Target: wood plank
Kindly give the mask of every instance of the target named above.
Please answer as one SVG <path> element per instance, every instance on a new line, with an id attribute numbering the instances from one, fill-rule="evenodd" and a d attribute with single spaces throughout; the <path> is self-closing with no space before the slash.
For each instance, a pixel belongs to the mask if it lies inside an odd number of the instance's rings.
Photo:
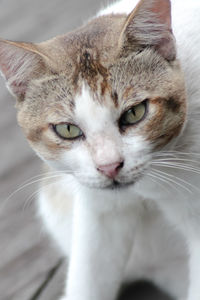
<path id="1" fill-rule="evenodd" d="M 62 265 L 59 268 L 55 274 L 53 280 L 49 281 L 48 285 L 46 287 L 40 295 L 39 300 L 52 300 L 59 299 L 59 297 L 61 297 L 64 290 L 65 285 L 66 275 L 67 264 L 63 261 Z M 35 299 L 30 299 L 33 300 L 37 300 Z"/>

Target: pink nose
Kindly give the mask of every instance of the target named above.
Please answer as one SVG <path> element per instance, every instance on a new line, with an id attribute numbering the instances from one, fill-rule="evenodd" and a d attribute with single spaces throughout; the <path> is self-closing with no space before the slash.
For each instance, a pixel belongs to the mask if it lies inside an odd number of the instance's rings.
<path id="1" fill-rule="evenodd" d="M 118 174 L 120 169 L 123 167 L 124 163 L 123 161 L 119 162 L 118 162 L 106 165 L 98 166 L 97 169 L 99 171 L 105 175 L 106 176 L 110 178 L 114 178 Z"/>

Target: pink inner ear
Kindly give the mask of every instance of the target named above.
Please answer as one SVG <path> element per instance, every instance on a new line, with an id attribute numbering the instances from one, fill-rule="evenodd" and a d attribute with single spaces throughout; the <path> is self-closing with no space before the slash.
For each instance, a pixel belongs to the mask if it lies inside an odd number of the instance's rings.
<path id="1" fill-rule="evenodd" d="M 1 61 L 0 62 L 0 68 L 5 78 L 12 93 L 18 96 L 24 96 L 26 91 L 27 85 L 28 80 L 24 78 L 24 76 L 23 75 L 21 79 L 18 75 L 18 73 L 20 69 L 23 65 L 23 60 L 20 60 L 18 64 L 13 64 L 12 66 L 12 57 L 9 62 L 8 58 L 7 60 L 7 64 L 3 63 L 1 65 Z M 1 59 L 1 57 L 0 56 L 0 61 Z"/>
<path id="2" fill-rule="evenodd" d="M 2 74 L 5 78 L 7 80 L 8 80 L 10 76 L 9 75 L 9 69 L 7 65 L 6 66 L 5 61 L 3 56 L 0 52 L 0 70 Z"/>
<path id="3" fill-rule="evenodd" d="M 125 45 L 121 48 L 130 51 L 135 49 L 138 47 L 144 48 L 149 46 L 154 48 L 161 55 L 167 60 L 174 60 L 176 57 L 176 51 L 175 42 L 174 38 L 172 34 L 171 21 L 171 5 L 169 0 L 141 0 L 133 11 L 128 18 L 121 36 L 120 43 L 125 43 Z"/>
<path id="4" fill-rule="evenodd" d="M 40 59 L 37 54 L 30 50 L 23 48 L 20 43 L 15 43 L 4 41 L 0 41 L 0 69 L 6 80 L 10 91 L 18 97 L 22 97 L 25 95 L 27 87 L 29 81 L 32 77 L 40 61 Z"/>
<path id="5" fill-rule="evenodd" d="M 155 2 L 154 0 L 153 6 L 151 10 L 152 12 L 158 16 L 158 18 L 162 24 L 166 24 L 170 31 L 171 31 L 171 5 L 169 0 L 156 0 Z"/>

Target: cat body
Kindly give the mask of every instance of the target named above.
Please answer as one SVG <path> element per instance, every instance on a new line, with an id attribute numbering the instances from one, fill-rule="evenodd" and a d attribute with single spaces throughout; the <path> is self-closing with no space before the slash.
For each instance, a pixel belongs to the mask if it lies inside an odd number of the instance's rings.
<path id="1" fill-rule="evenodd" d="M 114 300 L 123 282 L 144 278 L 149 279 L 173 296 L 180 300 L 200 300 L 199 282 L 200 274 L 200 242 L 199 229 L 200 225 L 199 180 L 199 120 L 198 115 L 200 108 L 199 98 L 200 56 L 198 48 L 200 44 L 199 29 L 200 4 L 197 0 L 190 3 L 185 0 L 172 0 L 172 24 L 171 26 L 170 2 L 166 0 L 153 0 L 131 1 L 122 0 L 101 11 L 98 16 L 82 27 L 70 33 L 39 44 L 18 43 L 0 40 L 0 68 L 12 93 L 17 97 L 18 121 L 33 149 L 49 166 L 38 201 L 39 212 L 49 230 L 66 256 L 70 258 L 65 294 L 62 300 Z M 176 38 L 177 48 L 172 34 L 172 29 Z M 188 250 L 190 258 L 188 266 Z"/>

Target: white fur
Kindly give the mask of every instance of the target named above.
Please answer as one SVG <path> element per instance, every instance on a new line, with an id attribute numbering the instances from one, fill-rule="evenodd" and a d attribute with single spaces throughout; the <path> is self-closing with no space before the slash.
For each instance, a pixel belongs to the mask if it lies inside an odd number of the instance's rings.
<path id="1" fill-rule="evenodd" d="M 70 253 L 71 241 L 72 219 L 73 209 L 70 207 L 72 202 L 68 203 L 65 198 L 73 198 L 73 194 L 70 191 L 72 186 L 72 182 L 69 176 L 64 175 L 59 177 L 59 181 L 56 180 L 56 183 L 53 184 L 54 189 L 58 191 L 55 196 L 59 198 L 62 197 L 62 201 L 56 202 L 56 206 L 52 206 L 48 200 L 48 196 L 46 195 L 46 191 L 47 191 L 45 187 L 41 190 L 39 200 L 39 213 L 45 221 L 46 228 L 51 234 L 62 251 L 64 255 L 68 254 L 68 257 Z M 59 191 L 62 191 L 62 195 L 59 195 Z"/>
<path id="2" fill-rule="evenodd" d="M 185 170 L 172 168 L 167 168 L 169 182 L 163 184 L 163 168 L 159 169 L 160 177 L 149 179 L 148 175 L 134 187 L 118 191 L 88 189 L 88 185 L 103 187 L 109 184 L 109 180 L 98 173 L 95 166 L 126 157 L 130 158 L 127 164 L 133 166 L 147 163 L 145 150 L 151 147 L 147 142 L 139 138 L 128 146 L 126 143 L 131 139 L 122 138 L 114 127 L 115 110 L 113 106 L 111 115 L 110 110 L 94 101 L 87 86 L 84 86 L 81 94 L 77 100 L 76 121 L 88 134 L 88 146 L 75 146 L 60 158 L 63 164 L 62 169 L 70 169 L 75 178 L 76 191 L 73 209 L 72 234 L 72 241 L 71 250 L 66 246 L 69 232 L 65 230 L 68 218 L 55 217 L 53 211 L 48 207 L 45 193 L 41 194 L 40 202 L 40 209 L 49 228 L 70 257 L 70 263 L 67 288 L 63 300 L 114 300 L 120 285 L 124 280 L 128 281 L 140 278 L 146 278 L 153 281 L 178 299 L 200 300 L 200 231 L 199 174 L 191 173 L 187 167 L 188 162 L 185 160 Z M 200 40 L 199 27 L 200 5 L 199 0 L 172 0 L 173 31 L 177 40 L 178 53 L 185 73 L 189 105 L 188 122 L 182 136 L 178 141 L 181 146 L 181 151 L 190 153 L 183 158 L 198 160 L 199 156 L 191 156 L 192 151 L 198 153 L 200 144 L 199 130 L 200 126 L 196 112 L 200 111 Z M 99 14 L 130 12 L 138 1 L 122 0 L 104 10 Z M 186 239 L 190 252 L 189 277 L 190 282 L 188 293 L 187 262 L 186 244 L 182 238 L 182 233 Z M 149 199 L 155 201 L 176 229 L 169 225 L 157 208 Z M 123 171 L 125 176 L 129 170 L 125 167 Z M 179 155 L 175 164 L 183 157 Z M 119 149 L 118 144 L 124 145 Z"/>

